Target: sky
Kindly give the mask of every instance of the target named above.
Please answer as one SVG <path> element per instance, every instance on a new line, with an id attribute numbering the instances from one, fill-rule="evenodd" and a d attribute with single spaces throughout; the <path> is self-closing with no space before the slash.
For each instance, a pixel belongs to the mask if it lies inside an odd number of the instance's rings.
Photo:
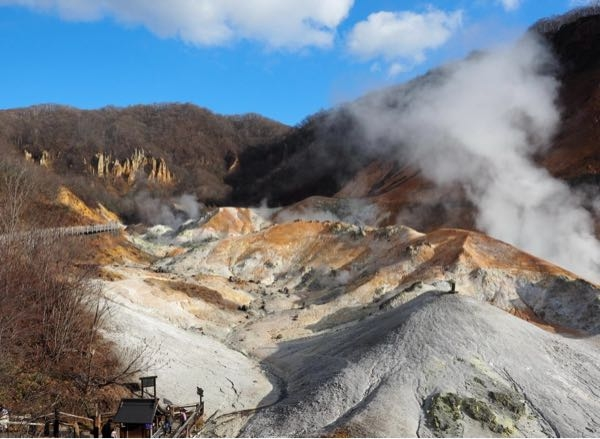
<path id="1" fill-rule="evenodd" d="M 517 38 L 538 19 L 563 13 L 574 7 L 586 4 L 585 0 L 155 0 L 0 0 L 0 109 L 7 109 L 45 103 L 63 104 L 85 109 L 158 103 L 189 102 L 222 114 L 258 113 L 290 125 L 298 124 L 307 116 L 381 87 L 404 82 L 440 64 L 464 57 L 471 51 L 505 44 Z"/>

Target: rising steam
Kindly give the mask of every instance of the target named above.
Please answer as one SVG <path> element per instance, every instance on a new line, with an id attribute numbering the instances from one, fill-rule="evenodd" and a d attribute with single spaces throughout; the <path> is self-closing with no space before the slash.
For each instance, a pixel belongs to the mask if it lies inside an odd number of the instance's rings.
<path id="1" fill-rule="evenodd" d="M 159 224 L 168 226 L 175 229 L 182 225 L 186 221 L 192 219 L 197 219 L 204 208 L 202 204 L 197 201 L 195 196 L 190 194 L 184 194 L 180 196 L 166 199 L 157 198 L 145 191 L 136 194 L 135 203 L 138 212 L 141 218 L 146 224 L 155 225 Z"/>
<path id="2" fill-rule="evenodd" d="M 593 280 L 599 280 L 600 244 L 594 235 L 592 217 L 569 187 L 534 163 L 532 156 L 547 146 L 558 125 L 559 113 L 556 104 L 558 84 L 553 74 L 554 61 L 550 52 L 532 33 L 513 45 L 487 53 L 478 53 L 461 62 L 444 67 L 391 93 L 378 93 L 351 104 L 349 110 L 358 121 L 365 136 L 366 143 L 374 147 L 393 146 L 400 160 L 416 163 L 427 177 L 439 184 L 460 183 L 478 208 L 477 226 L 493 236 L 508 242 Z"/>

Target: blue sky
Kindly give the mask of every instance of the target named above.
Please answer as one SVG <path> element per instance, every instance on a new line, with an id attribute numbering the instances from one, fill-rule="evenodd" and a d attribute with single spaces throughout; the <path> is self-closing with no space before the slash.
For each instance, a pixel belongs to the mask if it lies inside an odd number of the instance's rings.
<path id="1" fill-rule="evenodd" d="M 0 108 L 13 108 L 42 103 L 57 103 L 88 109 L 109 105 L 124 106 L 143 103 L 190 102 L 223 114 L 258 113 L 289 124 L 296 124 L 306 116 L 379 87 L 405 81 L 445 61 L 460 58 L 472 50 L 505 43 L 517 37 L 537 19 L 565 12 L 581 1 L 567 0 L 259 0 L 0 0 L 0 49 L 3 61 L 0 70 Z"/>

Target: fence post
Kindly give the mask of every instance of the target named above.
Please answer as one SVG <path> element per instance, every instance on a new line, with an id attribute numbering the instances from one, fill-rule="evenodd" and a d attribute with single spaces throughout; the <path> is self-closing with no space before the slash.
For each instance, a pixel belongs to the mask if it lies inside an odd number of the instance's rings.
<path id="1" fill-rule="evenodd" d="M 59 420 L 59 409 L 55 407 L 54 414 L 53 433 L 53 437 L 58 438 L 59 436 L 59 425 L 60 427 Z"/>
<path id="2" fill-rule="evenodd" d="M 96 411 L 94 421 L 93 432 L 93 436 L 94 438 L 98 438 L 100 437 L 101 421 L 101 415 L 100 415 L 98 406 L 96 403 Z"/>

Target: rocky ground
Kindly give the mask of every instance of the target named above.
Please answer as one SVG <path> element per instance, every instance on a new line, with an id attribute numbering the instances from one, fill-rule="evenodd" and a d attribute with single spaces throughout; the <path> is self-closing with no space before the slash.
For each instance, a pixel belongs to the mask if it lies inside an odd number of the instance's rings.
<path id="1" fill-rule="evenodd" d="M 152 262 L 110 264 L 105 267 L 104 291 L 111 305 L 108 334 L 125 351 L 149 344 L 153 363 L 147 372 L 158 375 L 158 395 L 180 405 L 196 401 L 195 386 L 204 387 L 208 421 L 201 434 L 223 436 L 308 436 L 331 435 L 388 436 L 593 436 L 600 434 L 599 339 L 600 288 L 575 275 L 482 234 L 449 228 L 426 234 L 401 226 L 374 228 L 363 225 L 370 212 L 340 221 L 335 212 L 318 219 L 318 212 L 223 208 L 213 210 L 175 230 L 161 226 L 127 233 L 127 238 L 138 248 L 152 255 Z"/>

